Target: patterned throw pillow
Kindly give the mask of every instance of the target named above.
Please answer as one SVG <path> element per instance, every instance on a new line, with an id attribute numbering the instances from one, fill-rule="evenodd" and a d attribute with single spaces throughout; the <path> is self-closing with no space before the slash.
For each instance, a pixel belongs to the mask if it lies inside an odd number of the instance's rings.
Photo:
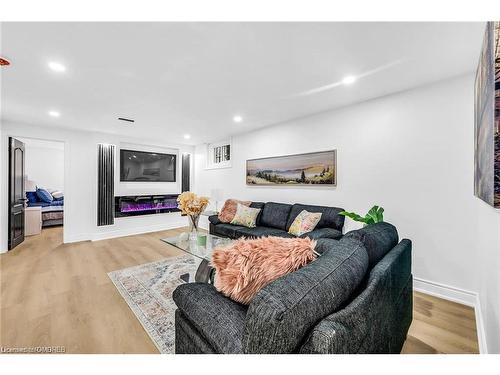
<path id="1" fill-rule="evenodd" d="M 249 201 L 241 201 L 234 199 L 230 199 L 226 200 L 218 216 L 219 220 L 224 223 L 230 223 L 233 219 L 236 213 L 238 204 L 241 204 L 245 206 L 250 206 L 251 202 Z"/>
<path id="2" fill-rule="evenodd" d="M 254 208 L 248 207 L 244 205 L 238 203 L 236 213 L 231 223 L 235 225 L 241 225 L 247 227 L 252 228 L 256 226 L 256 221 L 257 217 L 261 210 L 261 209 Z"/>
<path id="3" fill-rule="evenodd" d="M 293 235 L 300 236 L 305 233 L 311 232 L 316 226 L 321 219 L 322 213 L 312 213 L 305 210 L 302 210 L 297 216 L 291 225 L 288 232 Z"/>

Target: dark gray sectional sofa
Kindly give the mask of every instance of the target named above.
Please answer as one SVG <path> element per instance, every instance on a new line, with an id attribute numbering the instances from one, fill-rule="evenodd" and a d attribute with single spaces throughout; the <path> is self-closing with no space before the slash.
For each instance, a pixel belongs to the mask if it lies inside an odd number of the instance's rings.
<path id="1" fill-rule="evenodd" d="M 253 202 L 250 207 L 261 209 L 255 228 L 249 228 L 220 222 L 217 215 L 209 216 L 209 229 L 211 234 L 225 237 L 234 238 L 247 237 L 247 238 L 267 236 L 296 237 L 288 233 L 289 228 L 298 214 L 303 210 L 322 213 L 321 220 L 313 231 L 301 236 L 315 239 L 324 238 L 339 239 L 342 235 L 342 231 L 345 217 L 338 214 L 344 209 L 335 207 L 320 206 L 299 204 L 287 204 L 271 202 L 266 203 L 258 202 Z"/>
<path id="2" fill-rule="evenodd" d="M 179 286 L 172 295 L 178 308 L 175 314 L 175 343 L 176 353 L 399 353 L 403 346 L 412 317 L 411 241 L 406 239 L 400 241 L 395 227 L 388 223 L 379 223 L 348 233 L 339 240 L 321 238 L 317 240 L 316 251 L 322 255 L 303 268 L 279 278 L 262 289 L 248 306 L 237 303 L 218 292 L 211 283 L 190 283 Z"/>

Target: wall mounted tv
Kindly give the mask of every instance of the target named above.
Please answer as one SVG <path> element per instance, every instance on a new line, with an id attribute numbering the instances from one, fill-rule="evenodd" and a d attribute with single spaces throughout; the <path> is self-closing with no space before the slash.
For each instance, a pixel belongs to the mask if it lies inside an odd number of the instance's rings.
<path id="1" fill-rule="evenodd" d="M 120 149 L 120 181 L 137 182 L 176 182 L 176 160 L 177 156 L 174 154 L 168 154 L 149 152 Z"/>

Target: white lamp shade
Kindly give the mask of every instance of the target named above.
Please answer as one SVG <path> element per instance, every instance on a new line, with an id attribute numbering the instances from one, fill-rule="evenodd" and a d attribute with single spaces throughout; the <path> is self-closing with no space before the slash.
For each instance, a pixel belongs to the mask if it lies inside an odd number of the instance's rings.
<path id="1" fill-rule="evenodd" d="M 221 189 L 212 189 L 211 192 L 211 198 L 216 201 L 220 201 L 223 200 L 223 190 Z"/>

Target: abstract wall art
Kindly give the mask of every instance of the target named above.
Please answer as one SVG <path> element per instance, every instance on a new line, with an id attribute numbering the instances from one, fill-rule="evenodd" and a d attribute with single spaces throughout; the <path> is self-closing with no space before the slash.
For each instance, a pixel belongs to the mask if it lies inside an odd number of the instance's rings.
<path id="1" fill-rule="evenodd" d="M 476 196 L 496 208 L 500 208 L 500 22 L 487 22 L 475 83 L 475 161 L 474 192 Z"/>

